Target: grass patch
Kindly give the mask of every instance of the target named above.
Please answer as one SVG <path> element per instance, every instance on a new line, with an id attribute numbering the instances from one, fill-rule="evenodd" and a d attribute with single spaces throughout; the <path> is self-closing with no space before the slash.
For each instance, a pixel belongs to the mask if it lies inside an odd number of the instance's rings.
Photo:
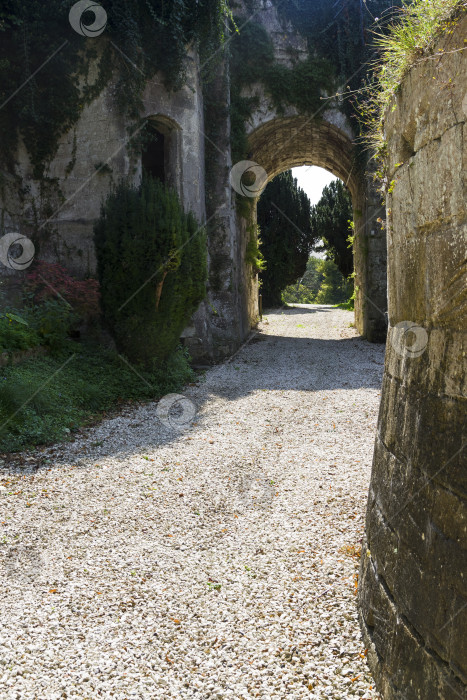
<path id="1" fill-rule="evenodd" d="M 20 365 L 6 367 L 0 370 L 0 452 L 12 452 L 42 444 L 48 444 L 69 438 L 72 432 L 123 402 L 152 400 L 174 391 L 196 377 L 189 365 L 187 352 L 180 348 L 166 361 L 153 370 L 146 370 L 136 366 L 137 374 L 115 353 L 97 347 L 85 346 L 69 341 L 64 352 L 27 361 Z"/>
<path id="2" fill-rule="evenodd" d="M 385 147 L 383 128 L 384 115 L 407 73 L 418 62 L 434 52 L 436 40 L 444 34 L 452 33 L 459 10 L 467 8 L 466 0 L 415 0 L 402 8 L 400 19 L 391 25 L 387 34 L 377 35 L 376 42 L 381 54 L 376 71 L 376 82 L 370 89 L 369 98 L 362 110 L 369 130 L 369 140 L 381 155 Z"/>
<path id="3" fill-rule="evenodd" d="M 354 301 L 355 300 L 351 299 L 346 302 L 338 304 L 333 305 L 333 308 L 341 309 L 343 310 L 354 311 Z"/>

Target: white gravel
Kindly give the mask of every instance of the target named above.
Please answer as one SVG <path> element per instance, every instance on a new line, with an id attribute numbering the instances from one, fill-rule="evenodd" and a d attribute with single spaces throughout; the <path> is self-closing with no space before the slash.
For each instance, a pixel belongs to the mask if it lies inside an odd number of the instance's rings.
<path id="1" fill-rule="evenodd" d="M 0 495 L 2 533 L 1 562 L 0 698 L 4 699 L 101 698 L 378 698 L 366 661 L 358 623 L 355 597 L 358 556 L 362 535 L 385 348 L 359 339 L 351 326 L 352 313 L 313 305 L 268 314 L 256 335 L 229 363 L 210 369 L 199 383 L 183 392 L 198 410 L 193 425 L 180 432 L 161 424 L 154 403 L 131 408 L 91 429 L 73 443 L 26 455 L 23 470 L 2 465 Z M 37 459 L 50 461 L 37 469 Z"/>

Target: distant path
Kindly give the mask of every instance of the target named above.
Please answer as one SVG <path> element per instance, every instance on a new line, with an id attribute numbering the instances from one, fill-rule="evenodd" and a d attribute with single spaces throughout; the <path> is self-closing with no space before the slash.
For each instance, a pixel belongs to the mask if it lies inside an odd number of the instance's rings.
<path id="1" fill-rule="evenodd" d="M 193 425 L 181 433 L 165 427 L 156 416 L 156 403 L 130 409 L 88 431 L 79 441 L 47 450 L 48 468 L 41 467 L 34 475 L 1 472 L 0 517 L 3 538 L 1 548 L 0 698 L 63 698 L 288 698 L 377 698 L 367 667 L 356 614 L 355 577 L 363 528 L 385 348 L 356 338 L 351 313 L 319 305 L 268 313 L 257 335 L 228 363 L 210 369 L 203 380 L 183 393 L 198 409 Z"/>

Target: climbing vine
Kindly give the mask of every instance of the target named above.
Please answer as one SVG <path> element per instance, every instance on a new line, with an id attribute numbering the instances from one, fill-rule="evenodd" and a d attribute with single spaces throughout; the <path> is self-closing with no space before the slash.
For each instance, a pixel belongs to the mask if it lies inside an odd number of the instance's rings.
<path id="1" fill-rule="evenodd" d="M 247 228 L 247 232 L 249 235 L 245 253 L 245 262 L 250 265 L 251 265 L 253 274 L 254 275 L 265 270 L 266 268 L 266 261 L 261 251 L 261 247 L 260 230 L 257 224 L 252 223 Z"/>
<path id="2" fill-rule="evenodd" d="M 259 97 L 255 95 L 245 95 L 245 88 L 261 83 L 271 104 L 279 114 L 283 113 L 287 106 L 293 105 L 304 114 L 314 114 L 322 105 L 322 95 L 335 87 L 335 74 L 331 61 L 311 51 L 305 60 L 299 60 L 291 48 L 290 55 L 290 66 L 277 62 L 274 53 L 273 43 L 265 27 L 251 20 L 242 27 L 239 34 L 231 44 L 231 143 L 233 160 L 240 160 L 246 156 L 247 145 L 245 125 L 259 101 Z M 241 26 L 241 20 L 237 19 L 235 23 Z"/>
<path id="3" fill-rule="evenodd" d="M 307 0 L 285 0 L 278 5 L 278 13 L 307 39 L 309 49 L 328 59 L 333 64 L 339 86 L 339 93 L 345 96 L 342 108 L 352 121 L 356 134 L 359 134 L 358 105 L 356 94 L 371 76 L 377 55 L 374 39 L 375 32 L 385 33 L 387 27 L 400 10 L 403 0 L 314 0 L 312 4 Z"/>
<path id="4" fill-rule="evenodd" d="M 3 166 L 12 172 L 19 137 L 23 140 L 33 167 L 33 176 L 39 179 L 43 176 L 45 167 L 55 154 L 60 136 L 68 131 L 77 122 L 84 106 L 96 98 L 113 77 L 116 81 L 115 101 L 120 114 L 136 119 L 139 114 L 143 89 L 156 72 L 162 72 L 167 89 L 177 90 L 185 82 L 187 45 L 198 42 L 213 32 L 222 38 L 224 31 L 225 16 L 229 14 L 227 0 L 115 0 L 102 4 L 107 13 L 108 23 L 105 32 L 98 38 L 87 39 L 73 31 L 67 18 L 71 4 L 62 0 L 28 0 L 27 4 L 19 0 L 10 0 L 0 11 L 0 105 L 0 128 L 2 132 L 0 156 Z"/>

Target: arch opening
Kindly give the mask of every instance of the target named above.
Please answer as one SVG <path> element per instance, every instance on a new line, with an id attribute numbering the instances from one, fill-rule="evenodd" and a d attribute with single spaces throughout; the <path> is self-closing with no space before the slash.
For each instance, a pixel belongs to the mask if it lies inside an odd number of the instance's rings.
<path id="1" fill-rule="evenodd" d="M 166 182 L 165 165 L 165 155 L 166 147 L 164 134 L 158 130 L 155 126 L 149 126 L 148 130 L 150 139 L 143 149 L 142 154 L 142 166 L 143 176 L 148 175 L 164 183 Z"/>
<path id="2" fill-rule="evenodd" d="M 141 168 L 142 176 L 148 175 L 174 188 L 180 193 L 182 188 L 182 172 L 180 155 L 180 127 L 171 119 L 164 115 L 149 116 L 143 132 L 143 145 L 141 151 Z"/>
<path id="3" fill-rule="evenodd" d="M 352 141 L 346 133 L 330 122 L 313 120 L 302 116 L 294 116 L 274 119 L 260 126 L 250 133 L 248 138 L 249 146 L 249 157 L 264 168 L 270 181 L 280 173 L 292 168 L 302 166 L 316 166 L 326 169 L 345 183 L 354 198 L 358 195 L 361 188 L 361 178 L 355 163 L 355 149 Z"/>
<path id="4" fill-rule="evenodd" d="M 350 192 L 343 182 L 327 170 L 313 166 L 301 166 L 277 175 L 271 180 L 257 201 L 257 219 L 261 253 L 264 258 L 263 269 L 259 270 L 260 294 L 260 304 L 266 308 L 284 304 L 340 304 L 351 311 L 353 307 L 353 251 L 349 241 L 352 231 L 350 224 L 353 217 Z"/>
<path id="5" fill-rule="evenodd" d="M 354 143 L 348 133 L 327 119 L 317 120 L 298 115 L 273 118 L 253 129 L 248 136 L 249 151 L 247 157 L 265 169 L 269 182 L 280 173 L 293 168 L 303 166 L 317 166 L 326 170 L 342 181 L 351 195 L 354 227 L 355 324 L 360 333 L 369 339 L 379 341 L 385 333 L 386 321 L 383 315 L 386 302 L 375 293 L 379 285 L 385 288 L 385 261 L 378 259 L 375 269 L 371 269 L 369 250 L 372 242 L 367 241 L 377 215 L 381 215 L 381 207 L 375 216 L 368 198 L 369 186 L 357 162 Z M 252 300 L 247 303 L 250 322 L 254 325 L 258 312 L 256 302 Z M 375 296 L 374 303 L 367 302 Z M 379 281 L 374 281 L 376 275 Z"/>

